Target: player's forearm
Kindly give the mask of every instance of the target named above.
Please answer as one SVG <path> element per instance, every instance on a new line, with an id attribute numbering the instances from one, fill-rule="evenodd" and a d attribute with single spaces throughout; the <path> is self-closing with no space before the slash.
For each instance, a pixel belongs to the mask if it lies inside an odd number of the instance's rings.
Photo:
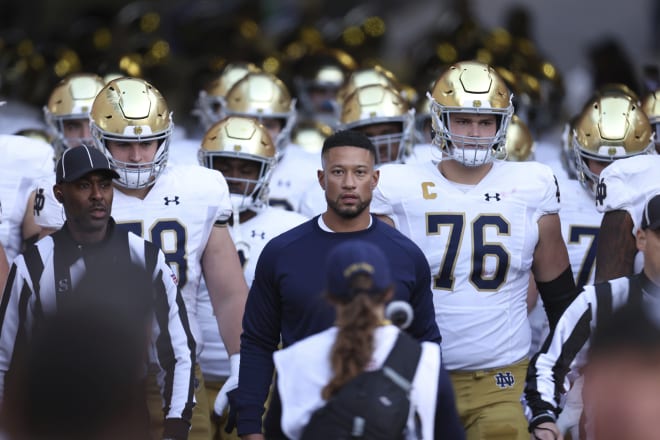
<path id="1" fill-rule="evenodd" d="M 613 279 L 632 274 L 634 269 L 634 259 L 637 252 L 635 239 L 632 233 L 633 223 L 629 213 L 622 210 L 607 212 L 603 217 L 599 233 L 597 245 L 596 259 L 595 282 L 599 282 Z"/>
<path id="2" fill-rule="evenodd" d="M 242 330 L 242 322 L 245 306 L 245 299 L 243 295 L 239 294 L 225 296 L 214 303 L 216 318 L 221 337 L 229 355 L 239 353 L 240 349 L 240 338 Z"/>

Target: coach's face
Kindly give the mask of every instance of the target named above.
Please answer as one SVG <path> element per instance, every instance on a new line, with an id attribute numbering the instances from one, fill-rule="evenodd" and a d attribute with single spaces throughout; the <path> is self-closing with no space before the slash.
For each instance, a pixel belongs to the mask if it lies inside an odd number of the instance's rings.
<path id="1" fill-rule="evenodd" d="M 325 192 L 328 208 L 343 218 L 355 218 L 369 207 L 372 197 L 372 193 L 378 182 L 379 172 L 375 168 L 375 158 L 369 150 L 363 148 L 348 146 L 330 148 L 323 156 L 323 170 L 319 172 L 319 181 Z"/>
<path id="2" fill-rule="evenodd" d="M 75 239 L 81 242 L 97 242 L 104 238 L 110 215 L 113 197 L 112 178 L 108 173 L 98 172 L 92 172 L 73 182 L 58 184 L 54 186 L 54 192 L 57 199 L 63 204 L 69 229 Z"/>

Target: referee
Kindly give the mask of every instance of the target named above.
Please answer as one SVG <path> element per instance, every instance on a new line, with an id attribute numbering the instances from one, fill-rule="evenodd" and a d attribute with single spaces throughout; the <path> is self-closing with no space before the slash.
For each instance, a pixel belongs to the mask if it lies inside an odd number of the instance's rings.
<path id="1" fill-rule="evenodd" d="M 124 310 L 145 303 L 146 326 L 142 326 L 144 333 L 135 335 L 136 339 L 150 339 L 149 354 L 161 369 L 161 389 L 164 406 L 164 438 L 187 439 L 194 400 L 194 382 L 195 342 L 189 328 L 186 311 L 173 274 L 159 248 L 134 234 L 119 229 L 110 215 L 113 197 L 112 179 L 119 177 L 101 152 L 93 148 L 82 146 L 66 150 L 56 165 L 56 183 L 53 187 L 54 195 L 64 208 L 65 222 L 62 228 L 31 246 L 13 261 L 0 305 L 0 399 L 7 395 L 10 375 L 15 373 L 14 369 L 32 335 L 49 316 L 70 310 L 73 305 L 87 304 L 94 295 L 108 303 L 115 297 L 124 299 Z M 84 289 L 80 284 L 96 274 L 102 274 L 105 280 L 119 280 L 112 285 L 116 295 L 108 295 L 107 285 Z M 138 289 L 128 287 L 134 282 L 139 284 L 140 274 L 148 281 L 147 288 Z M 89 389 L 91 406 L 95 399 L 103 400 L 103 396 L 94 396 L 95 390 Z M 117 310 L 108 308 L 109 313 Z"/>
<path id="2" fill-rule="evenodd" d="M 563 400 L 561 396 L 567 392 L 571 384 L 578 376 L 587 359 L 587 350 L 596 326 L 609 320 L 614 311 L 626 305 L 640 305 L 656 318 L 660 317 L 660 194 L 656 194 L 648 201 L 644 209 L 641 226 L 636 233 L 636 245 L 638 250 L 644 254 L 644 265 L 641 273 L 619 278 L 585 287 L 560 318 L 554 331 L 550 334 L 539 352 L 529 364 L 525 391 L 526 411 L 529 422 L 529 428 L 535 439 L 560 439 L 556 419 L 561 410 Z"/>

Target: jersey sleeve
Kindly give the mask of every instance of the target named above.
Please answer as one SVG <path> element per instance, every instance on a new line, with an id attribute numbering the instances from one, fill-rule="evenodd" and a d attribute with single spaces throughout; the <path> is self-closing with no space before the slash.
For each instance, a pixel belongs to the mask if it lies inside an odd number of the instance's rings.
<path id="1" fill-rule="evenodd" d="M 634 235 L 640 225 L 643 209 L 647 199 L 656 193 L 660 192 L 660 186 L 656 174 L 657 167 L 660 163 L 660 157 L 653 155 L 642 155 L 629 158 L 616 160 L 601 172 L 596 194 L 596 207 L 598 211 L 604 213 L 617 210 L 627 211 L 632 218 L 634 227 L 632 231 Z"/>
<path id="2" fill-rule="evenodd" d="M 376 215 L 381 215 L 390 217 L 396 224 L 396 217 L 394 214 L 393 206 L 399 196 L 394 192 L 397 187 L 395 183 L 400 176 L 399 172 L 404 165 L 396 165 L 391 164 L 380 167 L 380 179 L 378 184 L 374 190 L 370 207 L 370 212 Z M 408 167 L 413 166 L 408 164 Z"/>
<path id="3" fill-rule="evenodd" d="M 35 189 L 34 203 L 32 208 L 34 212 L 34 220 L 37 225 L 43 228 L 56 229 L 61 228 L 64 223 L 64 212 L 63 207 L 55 198 L 52 189 L 55 178 L 51 176 L 40 179 L 36 182 Z"/>
<path id="4" fill-rule="evenodd" d="M 560 202 L 561 196 L 559 184 L 557 179 L 550 168 L 546 165 L 538 164 L 538 170 L 534 171 L 539 174 L 537 174 L 538 183 L 541 190 L 539 193 L 542 194 L 536 213 L 538 217 L 537 219 L 544 215 L 558 213 L 560 209 Z"/>
<path id="5" fill-rule="evenodd" d="M 218 208 L 215 214 L 215 220 L 216 224 L 226 224 L 231 216 L 232 214 L 232 207 L 229 189 L 226 181 L 223 175 L 219 171 L 213 170 L 208 170 L 212 172 L 212 178 L 215 189 L 215 194 Z"/>

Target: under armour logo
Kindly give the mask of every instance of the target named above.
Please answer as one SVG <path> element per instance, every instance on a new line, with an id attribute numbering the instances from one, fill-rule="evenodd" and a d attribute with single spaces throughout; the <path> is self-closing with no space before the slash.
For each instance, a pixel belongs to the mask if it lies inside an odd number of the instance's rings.
<path id="1" fill-rule="evenodd" d="M 35 194 L 35 198 L 33 207 L 35 216 L 39 216 L 41 211 L 43 210 L 45 203 L 44 189 L 42 188 L 38 188 Z"/>
<path id="2" fill-rule="evenodd" d="M 163 198 L 165 202 L 165 205 L 169 206 L 170 203 L 174 203 L 177 205 L 181 204 L 180 203 L 179 200 L 179 196 L 176 196 L 172 199 L 168 198 L 170 197 L 165 196 Z"/>
<path id="3" fill-rule="evenodd" d="M 494 195 L 487 193 L 484 195 L 486 201 L 490 201 L 491 199 L 495 199 L 496 201 L 500 201 L 500 195 L 499 193 L 495 193 Z"/>
<path id="4" fill-rule="evenodd" d="M 263 240 L 264 238 L 265 240 L 265 232 L 262 232 L 258 233 L 254 230 L 251 231 L 251 236 L 252 238 L 259 237 Z"/>
<path id="5" fill-rule="evenodd" d="M 493 377 L 495 377 L 496 385 L 501 388 L 513 387 L 515 380 L 514 376 L 509 372 L 504 373 L 500 372 Z"/>
<path id="6" fill-rule="evenodd" d="M 557 202 L 560 203 L 560 192 L 558 182 L 556 176 L 553 175 L 554 181 L 556 188 L 556 193 L 555 195 L 557 199 Z"/>
<path id="7" fill-rule="evenodd" d="M 600 204 L 602 207 L 603 203 L 603 202 L 607 195 L 606 185 L 604 181 L 604 179 L 600 179 L 596 187 L 596 194 L 595 198 L 596 200 L 596 204 Z"/>

